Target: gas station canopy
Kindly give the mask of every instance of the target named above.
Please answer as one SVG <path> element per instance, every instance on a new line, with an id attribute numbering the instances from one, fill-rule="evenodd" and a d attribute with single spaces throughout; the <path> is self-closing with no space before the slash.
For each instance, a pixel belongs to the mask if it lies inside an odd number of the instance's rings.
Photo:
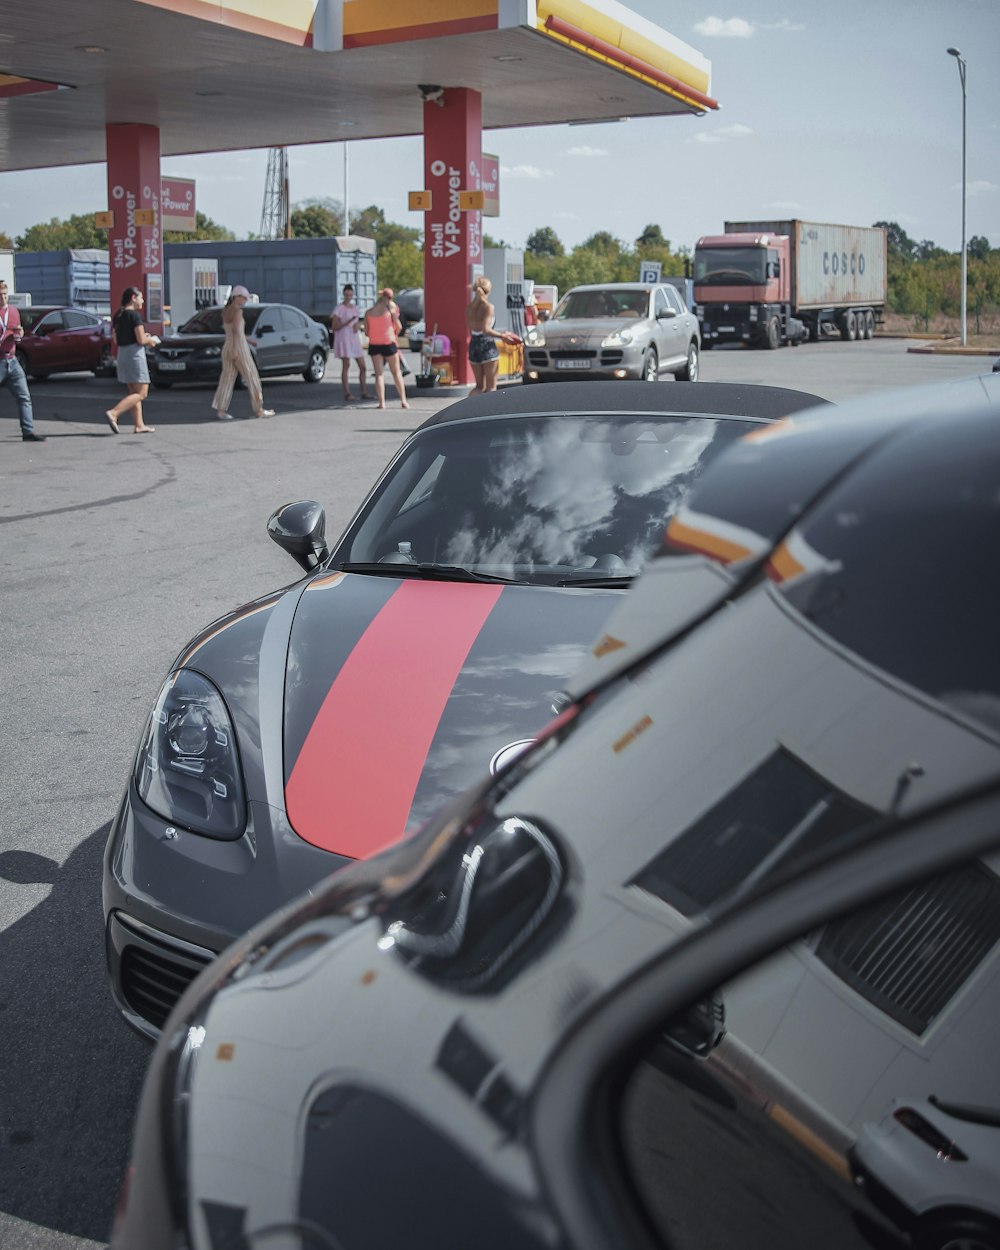
<path id="1" fill-rule="evenodd" d="M 713 109 L 709 61 L 684 42 L 612 0 L 289 0 L 33 0 L 30 4 L 6 6 L 0 38 L 0 169 L 9 170 L 105 161 L 107 125 L 137 123 L 158 127 L 162 156 L 424 133 L 424 106 L 438 88 L 467 88 L 481 94 L 483 129 L 695 113 Z"/>

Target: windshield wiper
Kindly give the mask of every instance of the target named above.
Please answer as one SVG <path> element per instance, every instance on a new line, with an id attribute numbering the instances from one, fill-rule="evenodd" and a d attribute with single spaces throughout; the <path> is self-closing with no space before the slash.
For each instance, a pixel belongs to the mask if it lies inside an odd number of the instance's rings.
<path id="1" fill-rule="evenodd" d="M 524 584 L 525 579 L 511 578 L 498 575 L 481 573 L 459 566 L 446 566 L 426 563 L 345 561 L 332 566 L 341 571 L 381 576 L 418 578 L 422 579 L 461 582 L 479 582 L 513 584 Z"/>
<path id="2" fill-rule="evenodd" d="M 626 587 L 630 585 L 637 575 L 636 574 L 588 576 L 584 575 L 561 579 L 553 583 L 558 587 L 581 587 L 590 588 L 613 587 Z"/>

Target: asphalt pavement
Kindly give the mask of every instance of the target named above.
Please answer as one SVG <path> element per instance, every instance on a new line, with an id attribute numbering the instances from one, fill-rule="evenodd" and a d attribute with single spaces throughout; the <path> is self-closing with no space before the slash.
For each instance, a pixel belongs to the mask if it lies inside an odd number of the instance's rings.
<path id="1" fill-rule="evenodd" d="M 49 436 L 45 444 L 21 443 L 13 399 L 0 391 L 0 554 L 2 631 L 0 729 L 0 1020 L 4 1045 L 0 1077 L 0 1246 L 5 1250 L 66 1250 L 106 1243 L 128 1154 L 131 1122 L 150 1049 L 117 1018 L 106 989 L 100 890 L 102 852 L 143 725 L 164 676 L 186 640 L 218 614 L 298 578 L 298 567 L 266 537 L 265 523 L 272 510 L 293 499 L 316 498 L 326 506 L 331 537 L 343 528 L 401 441 L 422 420 L 455 397 L 450 390 L 410 390 L 410 410 L 401 410 L 390 386 L 387 409 L 343 402 L 338 380 L 310 386 L 297 378 L 265 383 L 265 398 L 276 417 L 218 422 L 210 409 L 212 387 L 180 386 L 152 393 L 145 408 L 152 435 L 111 434 L 102 414 L 123 391 L 115 380 L 74 374 L 31 384 L 38 431 Z M 836 401 L 864 392 L 989 371 L 991 360 L 958 355 L 914 355 L 902 339 L 857 344 L 827 342 L 774 352 L 718 349 L 703 356 L 702 380 L 764 382 L 806 390 Z M 238 390 L 231 411 L 249 418 L 248 397 Z"/>

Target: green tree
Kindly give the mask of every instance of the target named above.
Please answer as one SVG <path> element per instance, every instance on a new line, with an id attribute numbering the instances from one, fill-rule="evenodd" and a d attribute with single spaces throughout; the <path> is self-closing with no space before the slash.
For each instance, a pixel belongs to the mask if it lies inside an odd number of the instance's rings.
<path id="1" fill-rule="evenodd" d="M 975 259 L 985 261 L 989 257 L 992 250 L 988 239 L 983 236 L 973 236 L 967 243 L 967 254 L 970 259 Z"/>
<path id="2" fill-rule="evenodd" d="M 593 252 L 611 259 L 619 257 L 623 249 L 622 243 L 607 231 L 598 231 L 586 239 L 580 247 L 585 250 Z"/>
<path id="3" fill-rule="evenodd" d="M 193 241 L 233 241 L 236 237 L 233 232 L 215 222 L 200 211 L 196 211 L 196 225 L 194 231 L 163 231 L 163 243 L 179 243 Z"/>
<path id="4" fill-rule="evenodd" d="M 915 255 L 917 246 L 897 222 L 877 221 L 873 226 L 885 228 L 887 232 L 888 253 L 890 257 L 894 256 L 900 259 L 912 259 Z"/>
<path id="5" fill-rule="evenodd" d="M 316 238 L 337 237 L 343 234 L 343 213 L 341 203 L 326 198 L 308 200 L 295 205 L 289 218 L 293 237 L 306 238 Z"/>
<path id="6" fill-rule="evenodd" d="M 642 233 L 635 241 L 636 249 L 641 250 L 649 248 L 665 248 L 669 251 L 670 245 L 669 240 L 665 239 L 658 224 L 648 224 Z"/>
<path id="7" fill-rule="evenodd" d="M 48 223 L 39 223 L 29 228 L 15 240 L 15 248 L 24 251 L 54 251 L 72 248 L 108 248 L 108 237 L 106 231 L 98 229 L 94 222 L 94 212 L 70 216 L 67 220 L 52 218 Z"/>
<path id="8" fill-rule="evenodd" d="M 10 236 L 4 232 L 0 231 L 0 248 L 11 250 L 14 248 L 14 243 Z"/>
<path id="9" fill-rule="evenodd" d="M 423 286 L 423 253 L 417 245 L 410 241 L 395 240 L 379 250 L 378 259 L 378 278 L 379 286 L 390 286 L 394 291 Z"/>
<path id="10" fill-rule="evenodd" d="M 381 254 L 393 242 L 417 244 L 422 232 L 418 229 L 387 221 L 383 209 L 375 205 L 371 205 L 352 214 L 350 218 L 350 233 L 375 240 Z"/>
<path id="11" fill-rule="evenodd" d="M 564 246 L 553 228 L 546 226 L 535 230 L 529 235 L 524 249 L 533 257 L 562 257 L 565 253 Z"/>

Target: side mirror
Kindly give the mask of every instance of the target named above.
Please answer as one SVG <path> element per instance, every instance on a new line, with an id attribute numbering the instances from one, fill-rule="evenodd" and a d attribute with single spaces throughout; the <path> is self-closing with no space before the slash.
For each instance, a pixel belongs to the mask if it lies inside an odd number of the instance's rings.
<path id="1" fill-rule="evenodd" d="M 325 539 L 325 511 L 322 505 L 315 501 L 305 500 L 284 505 L 272 514 L 267 523 L 267 531 L 270 537 L 307 572 L 313 571 L 329 554 Z"/>
<path id="2" fill-rule="evenodd" d="M 264 325 L 258 326 L 255 332 L 258 335 L 274 332 L 274 326 L 265 323 Z"/>
<path id="3" fill-rule="evenodd" d="M 658 311 L 656 315 L 657 319 L 673 319 L 677 314 L 673 308 L 668 307 Z"/>

